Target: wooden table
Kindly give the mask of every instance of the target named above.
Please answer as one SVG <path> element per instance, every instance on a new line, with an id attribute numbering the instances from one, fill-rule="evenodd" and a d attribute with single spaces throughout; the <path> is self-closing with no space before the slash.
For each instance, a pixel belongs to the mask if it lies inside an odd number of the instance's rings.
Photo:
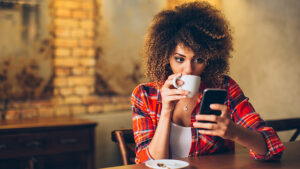
<path id="1" fill-rule="evenodd" d="M 17 120 L 9 121 L 11 120 L 0 121 L 0 169 L 49 169 L 53 168 L 58 169 L 72 168 L 77 169 L 94 169 L 94 133 L 96 122 L 70 117 L 59 117 L 55 118 Z"/>
<path id="2" fill-rule="evenodd" d="M 236 153 L 230 153 L 218 154 L 196 157 L 184 158 L 180 160 L 187 161 L 190 165 L 185 169 L 270 169 L 300 169 L 300 141 L 296 141 L 292 142 L 285 143 L 286 149 L 283 154 L 282 158 L 280 162 L 264 162 L 252 160 L 250 157 L 248 149 L 237 146 Z M 146 164 L 138 164 L 132 165 L 113 167 L 108 168 L 110 169 L 150 169 L 144 165 Z"/>

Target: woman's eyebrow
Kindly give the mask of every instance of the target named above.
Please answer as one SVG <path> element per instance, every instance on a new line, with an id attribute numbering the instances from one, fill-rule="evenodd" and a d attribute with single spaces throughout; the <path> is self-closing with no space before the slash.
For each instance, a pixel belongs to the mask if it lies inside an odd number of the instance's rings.
<path id="1" fill-rule="evenodd" d="M 179 53 L 175 53 L 175 55 L 179 55 L 183 57 L 187 57 L 184 55 Z M 194 58 L 200 58 L 196 55 L 194 56 L 192 57 Z"/>
<path id="2" fill-rule="evenodd" d="M 176 56 L 176 54 L 182 56 L 183 57 L 187 57 L 184 55 L 179 53 L 175 53 Z"/>

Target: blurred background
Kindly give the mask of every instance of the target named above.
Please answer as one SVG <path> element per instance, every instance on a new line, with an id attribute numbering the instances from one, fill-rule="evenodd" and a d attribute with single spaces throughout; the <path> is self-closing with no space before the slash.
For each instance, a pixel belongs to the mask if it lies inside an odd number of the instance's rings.
<path id="1" fill-rule="evenodd" d="M 117 146 L 110 141 L 110 133 L 113 129 L 126 128 L 131 128 L 130 94 L 136 85 L 148 81 L 144 76 L 143 58 L 141 52 L 144 37 L 147 27 L 156 13 L 163 9 L 171 8 L 184 2 L 189 2 L 194 0 L 26 0 L 0 0 L 0 108 L 2 121 L 11 120 L 33 119 L 66 116 L 74 116 L 97 121 L 95 156 L 96 168 L 122 165 Z M 264 120 L 296 117 L 300 117 L 300 86 L 300 56 L 298 50 L 300 46 L 300 1 L 296 0 L 206 0 L 222 11 L 229 22 L 233 33 L 234 43 L 234 51 L 230 60 L 230 76 L 236 80 L 256 110 Z M 288 140 L 290 132 L 286 132 L 279 135 L 284 142 Z"/>

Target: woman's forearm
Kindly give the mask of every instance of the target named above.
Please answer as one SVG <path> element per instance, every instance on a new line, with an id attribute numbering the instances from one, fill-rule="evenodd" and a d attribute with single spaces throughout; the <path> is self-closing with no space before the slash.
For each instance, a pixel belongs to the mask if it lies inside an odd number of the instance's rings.
<path id="1" fill-rule="evenodd" d="M 160 159 L 169 158 L 169 141 L 170 125 L 171 117 L 170 119 L 169 115 L 165 116 L 163 116 L 164 112 L 163 111 L 161 112 L 162 116 L 160 118 L 157 128 L 151 142 L 149 146 L 149 151 L 151 155 L 154 159 Z"/>
<path id="2" fill-rule="evenodd" d="M 259 132 L 253 131 L 247 128 L 242 127 L 237 125 L 236 128 L 236 134 L 234 139 L 233 137 L 233 141 L 241 145 L 253 150 L 256 153 L 260 155 L 264 155 L 267 151 L 266 143 L 265 142 L 264 138 Z"/>

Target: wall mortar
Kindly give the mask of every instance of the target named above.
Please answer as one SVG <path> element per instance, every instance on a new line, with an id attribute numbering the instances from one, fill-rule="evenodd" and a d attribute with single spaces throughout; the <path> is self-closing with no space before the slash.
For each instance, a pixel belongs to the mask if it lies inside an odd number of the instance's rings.
<path id="1" fill-rule="evenodd" d="M 128 110 L 130 107 L 130 96 L 100 96 L 95 93 L 95 70 L 96 62 L 95 39 L 96 33 L 95 34 L 96 21 L 95 16 L 97 6 L 95 0 L 53 0 L 49 6 L 51 10 L 52 25 L 54 36 L 53 71 L 54 75 L 53 82 L 53 94 L 52 98 L 45 98 L 37 100 L 11 101 L 5 116 L 7 120 L 30 118 L 69 116 L 84 114 L 89 114 L 102 113 L 105 111 Z"/>

